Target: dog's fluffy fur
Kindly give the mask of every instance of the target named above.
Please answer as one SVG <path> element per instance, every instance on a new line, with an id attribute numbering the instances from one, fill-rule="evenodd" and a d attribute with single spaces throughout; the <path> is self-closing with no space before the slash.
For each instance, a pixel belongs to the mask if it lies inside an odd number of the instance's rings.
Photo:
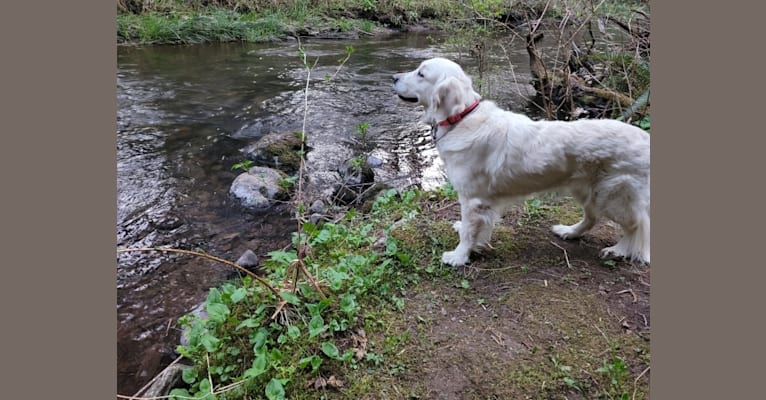
<path id="1" fill-rule="evenodd" d="M 507 205 L 536 193 L 553 190 L 567 190 L 584 208 L 583 220 L 571 226 L 555 225 L 551 230 L 562 239 L 576 239 L 593 227 L 600 217 L 607 217 L 622 227 L 623 235 L 616 245 L 600 250 L 601 258 L 622 257 L 639 262 L 650 263 L 650 139 L 648 134 L 635 126 L 614 120 L 534 121 L 524 115 L 500 109 L 495 103 L 485 100 L 475 109 L 454 125 L 439 126 L 439 122 L 460 113 L 482 97 L 473 89 L 471 80 L 458 64 L 443 58 L 435 58 L 423 61 L 416 70 L 393 75 L 394 88 L 400 99 L 425 106 L 423 121 L 433 126 L 436 146 L 446 168 L 447 176 L 457 192 L 461 208 L 461 220 L 453 225 L 461 240 L 456 249 L 443 253 L 442 262 L 454 266 L 467 264 L 471 252 L 488 245 L 493 227 Z"/>

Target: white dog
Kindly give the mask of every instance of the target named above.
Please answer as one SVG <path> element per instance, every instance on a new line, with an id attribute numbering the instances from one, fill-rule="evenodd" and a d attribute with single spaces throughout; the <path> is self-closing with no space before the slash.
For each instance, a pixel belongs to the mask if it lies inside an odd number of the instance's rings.
<path id="1" fill-rule="evenodd" d="M 601 257 L 622 257 L 639 262 L 650 263 L 650 137 L 645 131 L 629 124 L 614 120 L 534 121 L 523 115 L 500 109 L 493 101 L 481 101 L 481 96 L 473 90 L 471 80 L 458 64 L 443 58 L 434 58 L 422 62 L 416 70 L 393 75 L 394 88 L 400 99 L 425 106 L 424 122 L 431 125 L 436 148 L 445 165 L 448 178 L 457 192 L 461 209 L 461 220 L 452 226 L 459 234 L 460 242 L 456 249 L 443 253 L 442 262 L 454 266 L 467 264 L 471 251 L 488 246 L 493 227 L 506 206 L 535 193 L 553 190 L 567 190 L 583 206 L 584 218 L 574 225 L 554 225 L 551 230 L 562 239 L 576 239 L 594 226 L 600 216 L 608 218 L 622 226 L 623 236 L 616 245 L 600 250 Z"/>

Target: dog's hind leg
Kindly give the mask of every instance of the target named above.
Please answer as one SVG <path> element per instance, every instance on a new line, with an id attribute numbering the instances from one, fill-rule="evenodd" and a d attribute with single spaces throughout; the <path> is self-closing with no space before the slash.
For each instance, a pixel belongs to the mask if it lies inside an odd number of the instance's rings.
<path id="1" fill-rule="evenodd" d="M 624 233 L 622 238 L 613 246 L 602 249 L 599 255 L 603 258 L 620 257 L 633 261 L 650 264 L 650 219 L 648 213 L 642 213 L 642 215 L 636 216 L 635 222 L 629 225 L 621 223 Z"/>
<path id="2" fill-rule="evenodd" d="M 581 221 L 573 225 L 563 225 L 561 224 L 555 225 L 551 228 L 554 233 L 561 238 L 566 240 L 579 238 L 583 234 L 592 228 L 597 223 L 597 217 L 595 213 L 588 208 L 584 208 L 584 216 Z"/>
<path id="3" fill-rule="evenodd" d="M 580 237 L 594 226 L 598 220 L 599 215 L 596 211 L 596 206 L 593 202 L 593 196 L 588 191 L 573 191 L 572 193 L 575 198 L 582 206 L 584 213 L 583 219 L 578 223 L 571 225 L 565 225 L 561 224 L 555 225 L 551 228 L 554 234 L 565 240 L 570 239 L 575 239 Z"/>
<path id="4" fill-rule="evenodd" d="M 610 194 L 610 201 L 606 202 L 604 212 L 605 216 L 619 224 L 624 231 L 621 239 L 613 246 L 602 249 L 600 253 L 602 258 L 613 257 L 623 257 L 632 261 L 650 263 L 650 219 L 648 197 L 638 195 L 643 188 L 640 182 L 638 184 L 625 179 L 621 186 L 613 185 L 614 190 Z M 648 200 L 643 201 L 644 197 Z"/>
<path id="5" fill-rule="evenodd" d="M 495 220 L 497 219 L 497 213 L 488 205 L 477 199 L 473 199 L 468 201 L 461 201 L 461 221 L 454 224 L 453 228 L 459 233 L 460 241 L 457 247 L 452 251 L 444 252 L 442 258 L 442 262 L 449 265 L 456 266 L 461 266 L 467 264 L 471 252 L 478 247 L 482 247 L 488 245 Z"/>

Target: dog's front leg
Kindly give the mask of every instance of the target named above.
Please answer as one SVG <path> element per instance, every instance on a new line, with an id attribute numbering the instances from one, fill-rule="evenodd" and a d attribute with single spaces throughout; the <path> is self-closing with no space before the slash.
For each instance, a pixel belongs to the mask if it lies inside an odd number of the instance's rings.
<path id="1" fill-rule="evenodd" d="M 452 251 L 444 252 L 442 256 L 442 262 L 455 267 L 464 265 L 468 263 L 470 254 L 476 244 L 476 240 L 483 227 L 486 218 L 481 215 L 481 211 L 489 208 L 482 204 L 480 200 L 474 199 L 467 201 L 464 199 L 460 199 L 461 209 L 461 220 L 453 224 L 453 228 L 458 232 L 460 241 L 457 247 Z"/>

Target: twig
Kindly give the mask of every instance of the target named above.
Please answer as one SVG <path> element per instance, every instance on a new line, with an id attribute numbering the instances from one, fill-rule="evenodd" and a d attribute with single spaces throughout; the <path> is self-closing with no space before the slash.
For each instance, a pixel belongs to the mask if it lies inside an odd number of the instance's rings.
<path id="1" fill-rule="evenodd" d="M 635 293 L 632 289 L 626 289 L 615 293 L 618 294 L 631 293 L 633 297 L 633 303 L 636 303 L 637 301 L 637 297 Z"/>
<path id="2" fill-rule="evenodd" d="M 206 355 L 207 370 L 208 380 L 210 387 L 211 394 L 215 397 L 214 386 L 210 371 L 209 352 L 207 352 Z"/>
<path id="3" fill-rule="evenodd" d="M 647 366 L 637 377 L 634 381 L 634 391 L 633 389 L 632 399 L 635 400 L 635 398 L 637 390 L 637 383 L 640 378 L 647 372 L 649 371 L 650 367 L 651 366 Z"/>
<path id="4" fill-rule="evenodd" d="M 552 241 L 550 241 L 550 243 L 562 250 L 564 254 L 567 265 L 569 269 L 572 269 L 567 253 L 567 252 L 564 248 Z"/>
<path id="5" fill-rule="evenodd" d="M 346 56 L 336 70 L 335 73 L 331 76 L 330 80 L 334 79 L 335 77 L 343 66 L 349 59 L 352 53 L 353 53 L 353 48 L 348 46 L 347 50 L 347 54 Z M 307 80 L 307 89 L 306 89 L 308 92 L 308 77 Z M 304 133 L 305 131 L 305 124 L 304 126 Z"/>
<path id="6" fill-rule="evenodd" d="M 281 300 L 275 311 L 270 318 L 270 319 L 274 320 L 277 316 L 282 310 L 287 303 L 287 301 L 283 300 Z"/>
<path id="7" fill-rule="evenodd" d="M 608 343 L 610 342 L 608 338 L 604 332 L 596 325 L 594 324 L 593 326 L 598 330 Z"/>
<path id="8" fill-rule="evenodd" d="M 134 252 L 147 252 L 152 251 L 178 253 L 197 256 L 210 259 L 232 267 L 252 277 L 265 286 L 276 295 L 279 296 L 279 292 L 263 278 L 244 268 L 230 261 L 204 253 L 187 250 L 170 248 L 128 248 L 126 249 L 118 249 L 117 253 Z"/>

